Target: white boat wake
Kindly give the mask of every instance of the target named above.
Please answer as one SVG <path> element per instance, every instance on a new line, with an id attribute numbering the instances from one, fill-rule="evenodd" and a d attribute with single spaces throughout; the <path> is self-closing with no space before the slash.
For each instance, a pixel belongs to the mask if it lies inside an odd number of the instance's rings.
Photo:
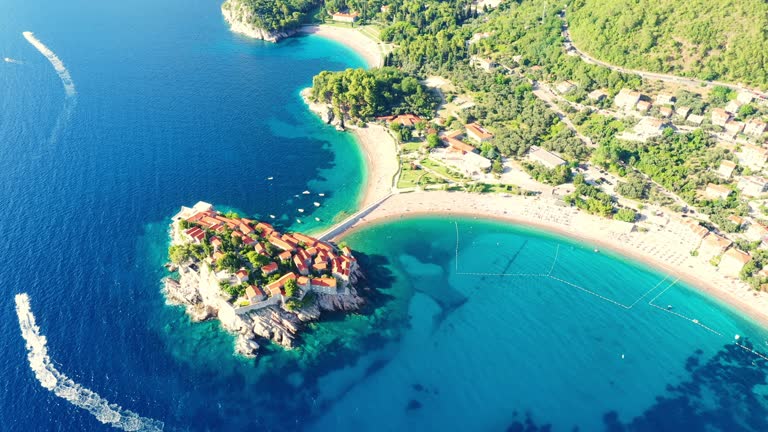
<path id="1" fill-rule="evenodd" d="M 64 87 L 66 95 L 62 112 L 59 115 L 49 138 L 49 143 L 55 143 L 58 139 L 60 132 L 68 125 L 77 102 L 75 85 L 68 70 L 61 59 L 52 51 L 29 31 L 26 31 L 22 33 L 26 40 L 42 54 L 47 58 L 54 68 Z M 41 157 L 41 154 L 35 157 Z"/>
<path id="2" fill-rule="evenodd" d="M 40 328 L 36 325 L 35 318 L 31 311 L 29 297 L 26 293 L 15 295 L 16 310 L 22 335 L 26 343 L 29 364 L 37 379 L 43 387 L 76 406 L 86 410 L 101 422 L 126 431 L 162 431 L 164 427 L 163 422 L 139 416 L 135 413 L 110 403 L 94 392 L 78 384 L 56 369 L 48 354 L 46 337 L 40 334 Z"/>
<path id="3" fill-rule="evenodd" d="M 8 63 L 17 64 L 23 64 L 23 62 L 19 60 L 14 59 L 9 57 L 4 57 L 4 59 L 3 60 Z"/>
<path id="4" fill-rule="evenodd" d="M 42 54 L 47 58 L 54 68 L 61 80 L 65 90 L 67 97 L 74 97 L 76 93 L 75 85 L 69 72 L 62 61 L 58 58 L 54 52 L 52 51 L 29 31 L 26 31 L 22 33 L 26 40 L 38 50 Z"/>

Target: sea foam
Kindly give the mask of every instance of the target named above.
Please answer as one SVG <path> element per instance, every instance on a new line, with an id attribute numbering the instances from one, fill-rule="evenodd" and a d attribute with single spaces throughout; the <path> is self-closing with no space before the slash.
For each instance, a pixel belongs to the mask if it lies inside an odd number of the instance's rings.
<path id="1" fill-rule="evenodd" d="M 110 403 L 94 392 L 78 384 L 62 373 L 57 370 L 48 354 L 46 337 L 40 334 L 40 329 L 36 324 L 35 318 L 30 307 L 29 296 L 25 293 L 15 295 L 16 310 L 22 335 L 26 343 L 29 363 L 31 368 L 41 385 L 59 397 L 89 412 L 101 422 L 126 431 L 162 431 L 164 427 L 163 422 L 139 416 L 135 413 Z"/>
<path id="2" fill-rule="evenodd" d="M 76 93 L 75 85 L 68 70 L 67 69 L 64 64 L 53 51 L 52 51 L 29 31 L 26 31 L 22 33 L 26 40 L 38 50 L 42 54 L 46 57 L 53 66 L 56 72 L 60 78 L 65 89 L 66 95 L 69 97 L 74 97 Z"/>

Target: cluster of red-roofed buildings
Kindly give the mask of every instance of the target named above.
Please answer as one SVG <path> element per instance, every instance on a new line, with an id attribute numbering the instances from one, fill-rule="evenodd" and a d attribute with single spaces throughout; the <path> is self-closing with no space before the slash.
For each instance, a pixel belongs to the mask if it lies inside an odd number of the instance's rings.
<path id="1" fill-rule="evenodd" d="M 220 271 L 217 276 L 220 280 L 238 284 L 247 284 L 245 295 L 251 311 L 254 306 L 275 304 L 286 300 L 284 286 L 292 279 L 301 290 L 301 296 L 310 291 L 327 294 L 336 294 L 344 292 L 357 268 L 357 262 L 349 248 L 345 246 L 340 248 L 300 233 L 280 233 L 270 224 L 245 218 L 229 217 L 215 210 L 212 205 L 200 202 L 192 208 L 182 207 L 182 211 L 174 218 L 174 222 L 185 220 L 186 229 L 181 230 L 179 241 L 189 243 L 210 245 L 211 255 L 205 260 L 214 269 L 217 261 L 225 257 L 223 236 L 229 236 L 234 242 L 236 237 L 243 246 L 243 254 L 252 250 L 268 259 L 268 263 L 255 269 L 247 259 L 241 259 L 246 265 L 235 272 Z M 253 280 L 269 280 L 261 284 Z M 260 277 L 251 277 L 254 271 Z"/>

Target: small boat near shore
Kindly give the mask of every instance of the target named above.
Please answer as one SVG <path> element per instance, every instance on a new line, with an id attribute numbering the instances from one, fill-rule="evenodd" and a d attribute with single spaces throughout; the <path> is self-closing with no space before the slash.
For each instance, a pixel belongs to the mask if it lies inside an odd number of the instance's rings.
<path id="1" fill-rule="evenodd" d="M 315 202 L 313 203 L 316 207 L 320 207 L 320 203 L 319 202 Z"/>

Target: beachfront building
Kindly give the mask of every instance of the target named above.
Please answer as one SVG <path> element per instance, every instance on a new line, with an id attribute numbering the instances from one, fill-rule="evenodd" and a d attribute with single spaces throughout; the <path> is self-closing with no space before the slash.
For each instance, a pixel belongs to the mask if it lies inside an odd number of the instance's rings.
<path id="1" fill-rule="evenodd" d="M 694 239 L 701 240 L 709 233 L 708 229 L 695 220 L 687 218 L 682 220 L 682 224 L 687 226 L 689 228 Z"/>
<path id="2" fill-rule="evenodd" d="M 424 121 L 423 119 L 418 116 L 414 114 L 399 114 L 401 115 L 381 116 L 376 118 L 376 120 L 383 121 L 389 125 L 394 124 L 399 124 L 403 126 L 410 127 L 414 127 L 418 123 Z"/>
<path id="3" fill-rule="evenodd" d="M 737 156 L 741 163 L 753 169 L 759 170 L 765 165 L 768 160 L 768 149 L 761 146 L 750 144 L 744 144 Z"/>
<path id="4" fill-rule="evenodd" d="M 746 176 L 740 178 L 738 182 L 737 187 L 742 193 L 744 195 L 750 197 L 756 197 L 761 195 L 768 191 L 768 180 L 762 177 L 756 176 Z"/>
<path id="5" fill-rule="evenodd" d="M 731 117 L 729 113 L 725 110 L 720 108 L 716 108 L 711 111 L 711 121 L 713 125 L 724 127 L 728 121 Z"/>
<path id="6" fill-rule="evenodd" d="M 466 125 L 466 135 L 470 138 L 477 142 L 484 142 L 492 139 L 494 135 L 479 124 L 475 122 Z"/>
<path id="7" fill-rule="evenodd" d="M 336 12 L 331 15 L 333 21 L 340 22 L 349 23 L 353 23 L 357 21 L 359 17 L 358 13 L 352 12 L 353 13 Z"/>
<path id="8" fill-rule="evenodd" d="M 734 277 L 738 277 L 742 269 L 751 259 L 750 254 L 741 250 L 734 248 L 730 248 L 723 254 L 719 264 L 719 271 L 727 275 Z"/>
<path id="9" fill-rule="evenodd" d="M 722 199 L 726 199 L 733 191 L 726 186 L 712 183 L 709 183 L 706 188 L 703 195 L 707 199 L 713 200 Z"/>
<path id="10" fill-rule="evenodd" d="M 635 108 L 641 97 L 642 96 L 640 92 L 627 89 L 623 87 L 614 99 L 614 104 L 618 107 L 627 110 Z"/>
<path id="11" fill-rule="evenodd" d="M 729 240 L 716 234 L 710 232 L 704 237 L 698 250 L 699 256 L 705 260 L 710 260 L 715 257 L 722 255 L 727 249 L 733 243 Z"/>
<path id="12" fill-rule="evenodd" d="M 717 172 L 722 178 L 729 179 L 732 175 L 737 165 L 735 162 L 728 160 L 723 160 L 720 164 Z"/>
<path id="13" fill-rule="evenodd" d="M 562 165 L 566 164 L 565 160 L 564 160 L 557 155 L 542 148 L 535 146 L 531 146 L 528 154 L 528 158 L 533 162 L 538 163 L 544 166 L 549 169 L 552 169 Z"/>

